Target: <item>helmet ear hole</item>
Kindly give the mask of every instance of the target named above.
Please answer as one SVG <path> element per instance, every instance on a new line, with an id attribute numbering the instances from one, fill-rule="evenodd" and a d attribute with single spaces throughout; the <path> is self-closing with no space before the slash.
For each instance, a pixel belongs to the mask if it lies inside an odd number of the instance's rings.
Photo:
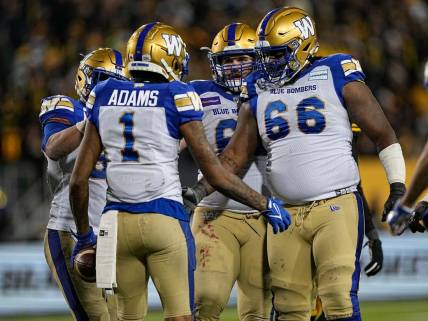
<path id="1" fill-rule="evenodd" d="M 302 50 L 303 51 L 305 51 L 306 52 L 310 46 L 309 42 Z"/>

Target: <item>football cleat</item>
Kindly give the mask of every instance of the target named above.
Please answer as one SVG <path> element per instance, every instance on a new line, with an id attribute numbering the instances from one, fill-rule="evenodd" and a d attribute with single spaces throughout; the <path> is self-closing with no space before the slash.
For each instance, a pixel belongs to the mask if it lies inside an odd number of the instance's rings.
<path id="1" fill-rule="evenodd" d="M 123 62 L 121 53 L 119 51 L 109 48 L 99 48 L 86 55 L 81 61 L 77 71 L 76 77 L 75 88 L 80 100 L 85 103 L 87 100 L 91 91 L 98 82 L 105 80 L 111 77 L 116 79 L 127 80 L 123 72 Z"/>
<path id="2" fill-rule="evenodd" d="M 178 80 L 182 80 L 188 72 L 188 66 L 189 56 L 186 50 L 186 45 L 180 36 L 173 27 L 167 25 L 159 22 L 154 22 L 144 25 L 137 29 L 128 40 L 126 54 L 126 65 L 127 71 L 131 76 L 137 72 L 147 72 L 159 74 L 169 81 Z"/>
<path id="3" fill-rule="evenodd" d="M 213 78 L 216 83 L 234 92 L 239 92 L 245 77 L 253 70 L 255 53 L 254 49 L 256 41 L 256 34 L 254 30 L 246 24 L 240 23 L 233 23 L 226 26 L 218 32 L 213 41 L 211 48 L 206 47 L 202 47 L 201 50 L 207 51 L 208 57 L 213 74 Z"/>
<path id="4" fill-rule="evenodd" d="M 257 27 L 257 31 L 258 40 L 255 47 L 256 55 L 257 68 L 262 71 L 262 76 L 266 82 L 270 83 L 277 86 L 281 86 L 292 80 L 295 75 L 306 66 L 317 51 L 319 46 L 316 33 L 315 25 L 311 17 L 302 9 L 294 7 L 285 7 L 272 10 L 266 14 Z"/>

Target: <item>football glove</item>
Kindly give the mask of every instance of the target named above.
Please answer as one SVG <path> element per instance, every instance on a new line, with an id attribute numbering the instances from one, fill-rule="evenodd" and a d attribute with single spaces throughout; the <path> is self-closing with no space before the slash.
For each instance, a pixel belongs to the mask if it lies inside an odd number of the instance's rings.
<path id="1" fill-rule="evenodd" d="M 404 184 L 399 182 L 394 183 L 390 184 L 390 193 L 388 198 L 384 205 L 384 208 L 382 216 L 382 222 L 386 221 L 387 216 L 389 212 L 393 209 L 395 203 L 405 194 L 406 190 L 406 188 Z"/>
<path id="2" fill-rule="evenodd" d="M 291 223 L 291 218 L 288 212 L 283 207 L 284 203 L 283 201 L 269 197 L 267 200 L 267 209 L 260 213 L 267 218 L 269 224 L 272 226 L 274 234 L 285 231 Z"/>
<path id="3" fill-rule="evenodd" d="M 392 211 L 390 211 L 387 217 L 387 221 L 390 226 L 391 230 L 394 235 L 401 235 L 408 226 L 410 218 L 411 218 L 412 214 L 412 209 L 400 204 L 401 203 L 397 202 Z"/>
<path id="4" fill-rule="evenodd" d="M 194 211 L 196 207 L 199 203 L 207 194 L 207 193 L 205 189 L 202 185 L 198 184 L 194 185 L 196 186 L 190 187 L 184 187 L 182 188 L 182 192 L 183 204 L 185 208 L 189 215 L 193 214 Z"/>
<path id="5" fill-rule="evenodd" d="M 416 205 L 415 210 L 409 222 L 409 227 L 413 234 L 414 233 L 418 232 L 422 233 L 425 232 L 425 227 L 420 221 L 424 218 L 425 222 L 428 218 L 428 202 L 426 201 L 421 201 Z"/>
<path id="6" fill-rule="evenodd" d="M 71 266 L 74 267 L 74 263 L 76 255 L 84 248 L 93 247 L 95 246 L 97 241 L 97 237 L 93 231 L 92 227 L 90 227 L 90 231 L 85 234 L 73 233 L 72 231 L 72 234 L 76 237 L 77 241 L 73 249 L 71 257 Z"/>
<path id="7" fill-rule="evenodd" d="M 369 241 L 365 244 L 367 245 L 368 243 L 371 260 L 365 267 L 364 269 L 365 273 L 368 277 L 376 275 L 377 273 L 381 271 L 383 264 L 383 255 L 382 244 L 379 238 L 375 239 L 369 239 Z"/>

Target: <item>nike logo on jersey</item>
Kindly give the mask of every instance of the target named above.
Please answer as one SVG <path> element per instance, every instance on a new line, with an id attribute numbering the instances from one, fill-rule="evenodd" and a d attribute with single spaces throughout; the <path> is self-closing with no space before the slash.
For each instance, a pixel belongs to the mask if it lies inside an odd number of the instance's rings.
<path id="1" fill-rule="evenodd" d="M 159 91 L 157 90 L 121 90 L 115 89 L 112 93 L 107 104 L 107 105 L 118 106 L 139 106 L 143 107 L 148 106 L 150 107 L 157 106 Z"/>

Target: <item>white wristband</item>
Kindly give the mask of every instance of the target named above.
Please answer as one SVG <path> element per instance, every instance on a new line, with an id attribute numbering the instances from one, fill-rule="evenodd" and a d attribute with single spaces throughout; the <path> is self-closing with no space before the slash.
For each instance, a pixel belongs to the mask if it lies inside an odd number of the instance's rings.
<path id="1" fill-rule="evenodd" d="M 83 134 L 84 133 L 87 119 L 85 117 L 85 119 L 75 124 L 76 128 L 79 132 Z"/>
<path id="2" fill-rule="evenodd" d="M 401 147 L 399 143 L 395 143 L 385 148 L 379 153 L 379 157 L 385 170 L 388 182 L 391 184 L 396 182 L 405 183 L 406 172 L 404 160 Z"/>

